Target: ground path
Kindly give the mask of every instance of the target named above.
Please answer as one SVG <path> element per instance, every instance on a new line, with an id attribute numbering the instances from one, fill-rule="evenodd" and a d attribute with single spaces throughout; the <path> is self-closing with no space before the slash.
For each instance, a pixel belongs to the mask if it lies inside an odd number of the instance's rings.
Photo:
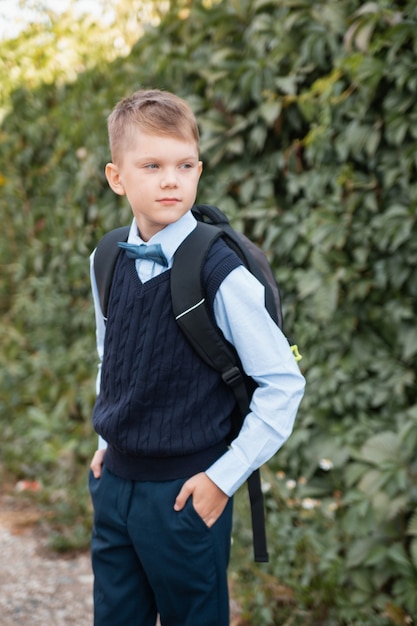
<path id="1" fill-rule="evenodd" d="M 67 556 L 58 555 L 47 549 L 47 542 L 38 525 L 41 514 L 33 505 L 12 495 L 0 495 L 0 626 L 34 626 L 40 624 L 44 626 L 92 626 L 92 576 L 89 553 L 84 553 Z"/>
<path id="2" fill-rule="evenodd" d="M 34 505 L 11 494 L 0 494 L 0 626 L 92 626 L 92 590 L 93 576 L 88 552 L 69 555 L 56 554 L 47 548 L 47 538 L 40 529 L 39 522 L 42 514 Z M 244 626 L 238 616 L 235 604 L 232 602 L 231 626 Z"/>

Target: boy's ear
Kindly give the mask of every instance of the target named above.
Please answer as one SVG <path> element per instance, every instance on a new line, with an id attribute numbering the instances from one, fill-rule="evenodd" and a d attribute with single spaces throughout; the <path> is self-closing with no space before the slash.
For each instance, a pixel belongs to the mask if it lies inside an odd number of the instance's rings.
<path id="1" fill-rule="evenodd" d="M 119 171 L 117 167 L 114 163 L 107 163 L 105 167 L 105 173 L 108 183 L 110 187 L 116 194 L 121 195 L 125 195 L 125 191 L 122 183 L 120 177 Z"/>

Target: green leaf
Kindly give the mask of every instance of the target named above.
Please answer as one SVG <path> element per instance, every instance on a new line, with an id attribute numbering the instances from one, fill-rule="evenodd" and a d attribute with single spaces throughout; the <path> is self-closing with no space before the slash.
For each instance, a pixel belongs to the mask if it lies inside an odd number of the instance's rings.
<path id="1" fill-rule="evenodd" d="M 259 111 L 262 117 L 269 126 L 271 126 L 276 122 L 280 115 L 282 110 L 282 105 L 280 99 L 275 101 L 267 101 L 261 104 Z"/>
<path id="2" fill-rule="evenodd" d="M 397 459 L 398 448 L 400 443 L 397 434 L 387 431 L 386 432 L 378 433 L 368 439 L 361 449 L 361 458 L 365 461 L 378 466 L 385 461 Z"/>
<path id="3" fill-rule="evenodd" d="M 353 542 L 349 548 L 347 553 L 346 566 L 348 568 L 355 568 L 363 563 L 364 563 L 374 546 L 373 540 L 369 539 L 364 539 Z"/>
<path id="4" fill-rule="evenodd" d="M 410 551 L 411 559 L 415 569 L 417 570 L 417 539 L 415 538 L 411 540 L 410 547 Z"/>
<path id="5" fill-rule="evenodd" d="M 360 481 L 358 486 L 360 490 L 367 494 L 367 496 L 371 497 L 378 493 L 380 490 L 386 483 L 389 479 L 388 475 L 377 470 L 368 470 L 363 476 Z"/>
<path id="6" fill-rule="evenodd" d="M 415 509 L 408 523 L 407 530 L 407 534 L 410 535 L 417 536 L 417 509 Z"/>
<path id="7" fill-rule="evenodd" d="M 403 546 L 398 543 L 390 546 L 387 551 L 387 554 L 390 560 L 400 565 L 404 565 L 409 566 L 409 560 Z"/>

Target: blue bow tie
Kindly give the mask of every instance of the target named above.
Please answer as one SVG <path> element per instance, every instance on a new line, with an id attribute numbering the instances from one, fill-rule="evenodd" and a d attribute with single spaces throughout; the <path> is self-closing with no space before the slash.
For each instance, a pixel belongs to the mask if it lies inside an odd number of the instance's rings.
<path id="1" fill-rule="evenodd" d="M 153 261 L 158 263 L 164 267 L 168 267 L 168 263 L 166 258 L 163 252 L 160 244 L 152 244 L 148 246 L 144 244 L 136 245 L 123 242 L 118 242 L 118 246 L 126 251 L 127 256 L 132 259 L 145 259 Z"/>

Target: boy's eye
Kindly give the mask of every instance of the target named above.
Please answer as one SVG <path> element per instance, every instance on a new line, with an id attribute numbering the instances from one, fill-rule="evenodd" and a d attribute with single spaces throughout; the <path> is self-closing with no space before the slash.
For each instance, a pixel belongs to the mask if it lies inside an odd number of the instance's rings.
<path id="1" fill-rule="evenodd" d="M 185 163 L 180 166 L 183 169 L 188 169 L 192 168 L 192 164 L 188 163 Z"/>
<path id="2" fill-rule="evenodd" d="M 156 169 L 158 168 L 158 164 L 154 163 L 150 163 L 146 165 L 145 164 L 145 168 L 152 169 Z"/>

